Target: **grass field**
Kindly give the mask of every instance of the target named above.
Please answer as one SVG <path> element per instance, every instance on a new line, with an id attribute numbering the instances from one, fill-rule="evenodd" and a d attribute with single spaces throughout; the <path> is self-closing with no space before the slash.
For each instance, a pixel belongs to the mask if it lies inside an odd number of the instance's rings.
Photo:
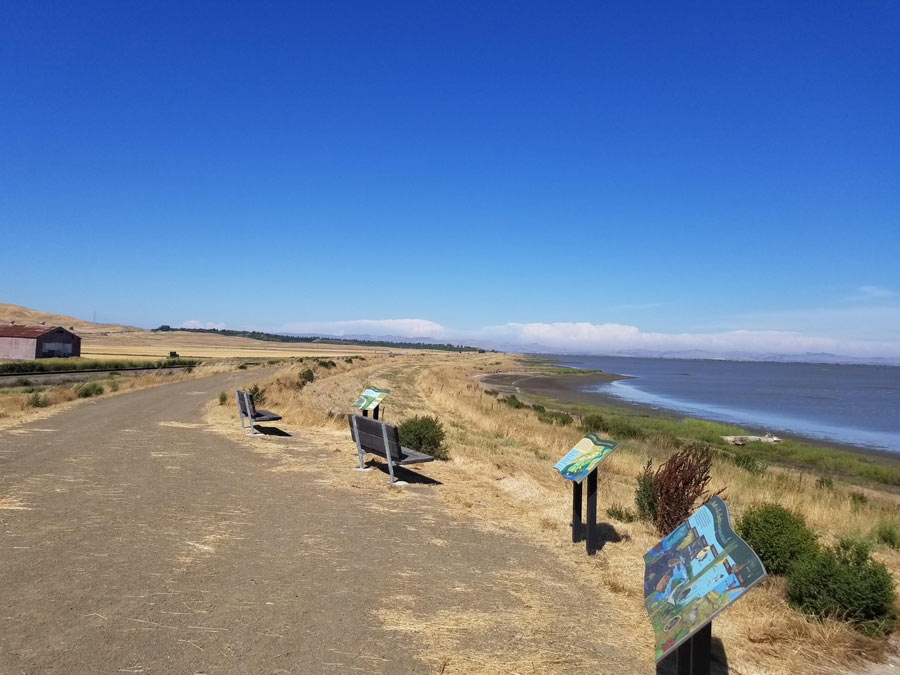
<path id="1" fill-rule="evenodd" d="M 375 357 L 350 364 L 340 361 L 335 369 L 316 369 L 316 381 L 301 389 L 296 386 L 300 366 L 293 365 L 259 383 L 265 391 L 266 405 L 279 412 L 288 423 L 316 432 L 344 435 L 349 404 L 367 384 L 392 390 L 385 402 L 386 419 L 392 423 L 421 412 L 439 416 L 448 431 L 451 461 L 429 464 L 422 472 L 444 483 L 439 492 L 449 509 L 479 518 L 485 528 L 510 529 L 545 546 L 595 585 L 598 604 L 614 610 L 619 620 L 603 627 L 605 641 L 642 654 L 652 654 L 651 634 L 642 599 L 643 555 L 659 538 L 650 526 L 639 522 L 621 522 L 605 514 L 617 505 L 633 509 L 634 480 L 647 458 L 664 459 L 672 450 L 665 437 L 619 438 L 620 446 L 603 466 L 600 476 L 598 515 L 606 524 L 607 542 L 597 556 L 587 559 L 582 547 L 569 543 L 570 487 L 551 467 L 583 434 L 576 427 L 543 423 L 531 408 L 514 409 L 486 393 L 474 376 L 490 371 L 517 368 L 513 358 L 490 355 L 429 354 L 394 358 Z M 839 621 L 809 621 L 786 605 L 783 579 L 769 579 L 714 621 L 713 632 L 722 642 L 733 672 L 845 672 L 863 668 L 866 662 L 884 658 L 887 641 L 867 638 Z M 723 489 L 734 519 L 753 503 L 776 502 L 803 514 L 825 544 L 846 536 L 870 535 L 875 523 L 897 522 L 900 505 L 897 494 L 873 486 L 862 491 L 866 497 L 859 499 L 860 488 L 833 477 L 831 484 L 816 481 L 828 471 L 806 472 L 774 467 L 761 473 L 749 471 L 721 457 L 713 462 L 711 490 Z M 427 643 L 451 648 L 445 629 L 449 618 L 435 610 L 434 614 L 414 617 Z M 500 672 L 511 664 L 494 662 L 492 653 L 467 654 L 468 663 L 452 672 Z M 557 621 L 535 610 L 527 618 L 530 630 L 545 630 L 550 643 L 567 639 Z M 900 551 L 881 545 L 873 553 L 896 577 L 900 576 Z M 354 449 L 348 437 L 343 444 L 351 464 Z"/>

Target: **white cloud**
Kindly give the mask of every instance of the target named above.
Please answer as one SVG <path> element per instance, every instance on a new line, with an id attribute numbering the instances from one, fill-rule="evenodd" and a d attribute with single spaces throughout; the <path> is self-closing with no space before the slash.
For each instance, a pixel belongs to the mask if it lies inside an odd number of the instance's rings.
<path id="1" fill-rule="evenodd" d="M 765 330 L 737 330 L 713 333 L 660 333 L 644 332 L 634 326 L 618 324 L 596 324 L 585 322 L 559 322 L 555 323 L 511 323 L 489 327 L 475 333 L 486 339 L 500 339 L 512 344 L 537 345 L 568 351 L 613 352 L 628 350 L 675 351 L 698 350 L 721 353 L 746 352 L 758 354 L 772 353 L 799 354 L 810 352 L 822 352 L 858 356 L 900 356 L 900 342 L 834 338 L 789 331 Z"/>
<path id="2" fill-rule="evenodd" d="M 296 322 L 285 324 L 282 329 L 284 332 L 299 333 L 318 333 L 341 336 L 351 334 L 390 335 L 409 337 L 423 337 L 438 338 L 444 336 L 446 329 L 439 324 L 425 319 L 406 318 L 404 319 L 381 319 L 375 320 L 367 319 L 325 322 Z"/>
<path id="3" fill-rule="evenodd" d="M 864 285 L 858 288 L 860 299 L 881 300 L 893 298 L 897 297 L 898 294 L 892 290 L 877 286 L 871 285 Z"/>
<path id="4" fill-rule="evenodd" d="M 211 322 L 203 322 L 196 320 L 189 320 L 180 324 L 179 328 L 197 329 L 216 329 L 221 330 L 225 328 L 226 324 L 222 322 L 217 323 Z"/>
<path id="5" fill-rule="evenodd" d="M 820 332 L 769 329 L 764 327 L 703 333 L 672 333 L 644 332 L 636 326 L 612 323 L 597 324 L 588 322 L 524 323 L 514 322 L 465 331 L 452 330 L 430 320 L 409 318 L 405 319 L 358 320 L 323 322 L 296 322 L 285 325 L 282 330 L 286 332 L 338 335 L 366 334 L 376 336 L 429 337 L 454 342 L 465 342 L 487 346 L 521 347 L 587 353 L 613 353 L 634 350 L 665 352 L 702 351 L 723 354 L 779 354 L 792 355 L 823 352 L 847 356 L 900 358 L 900 340 L 869 340 L 852 337 L 825 336 Z"/>

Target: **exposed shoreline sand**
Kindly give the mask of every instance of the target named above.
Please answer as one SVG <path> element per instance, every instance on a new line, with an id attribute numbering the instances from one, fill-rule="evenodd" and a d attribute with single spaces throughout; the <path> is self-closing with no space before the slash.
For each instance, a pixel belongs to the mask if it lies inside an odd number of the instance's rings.
<path id="1" fill-rule="evenodd" d="M 490 373 L 480 379 L 485 387 L 509 394 L 514 393 L 526 397 L 532 395 L 555 401 L 562 407 L 568 405 L 610 407 L 619 408 L 632 413 L 679 420 L 689 415 L 675 411 L 629 401 L 600 392 L 583 391 L 586 387 L 633 378 L 613 373 L 577 373 L 552 375 L 524 371 Z M 800 441 L 811 445 L 853 452 L 891 463 L 900 463 L 900 454 L 868 447 L 838 442 L 765 428 L 741 424 L 748 432 L 759 435 L 771 431 L 784 438 Z"/>

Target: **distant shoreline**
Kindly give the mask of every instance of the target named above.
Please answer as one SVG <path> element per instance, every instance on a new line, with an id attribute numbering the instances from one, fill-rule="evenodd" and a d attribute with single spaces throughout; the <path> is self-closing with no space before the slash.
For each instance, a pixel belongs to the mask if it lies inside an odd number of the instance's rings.
<path id="1" fill-rule="evenodd" d="M 697 415 L 690 415 L 629 401 L 597 391 L 582 391 L 587 387 L 635 378 L 613 373 L 589 373 L 549 374 L 524 371 L 511 371 L 486 375 L 479 378 L 485 387 L 505 393 L 539 397 L 557 402 L 561 407 L 570 406 L 612 407 L 635 414 L 675 420 L 690 417 L 717 421 Z M 761 435 L 768 431 L 774 431 L 783 438 L 796 440 L 812 446 L 848 451 L 895 464 L 900 463 L 900 453 L 847 443 L 833 441 L 792 433 L 740 424 L 748 432 Z"/>

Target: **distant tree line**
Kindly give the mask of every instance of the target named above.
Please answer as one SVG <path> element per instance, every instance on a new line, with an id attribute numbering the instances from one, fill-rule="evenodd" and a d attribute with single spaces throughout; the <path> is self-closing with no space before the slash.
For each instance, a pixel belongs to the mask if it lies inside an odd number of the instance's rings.
<path id="1" fill-rule="evenodd" d="M 477 352 L 484 353 L 485 350 L 474 347 L 444 343 L 403 342 L 396 341 L 353 339 L 343 339 L 308 336 L 304 337 L 253 331 L 206 328 L 179 328 L 164 324 L 152 330 L 158 332 L 179 331 L 201 333 L 210 333 L 228 336 L 243 337 L 263 341 L 291 343 L 318 343 L 412 349 L 423 349 L 464 352 Z"/>

